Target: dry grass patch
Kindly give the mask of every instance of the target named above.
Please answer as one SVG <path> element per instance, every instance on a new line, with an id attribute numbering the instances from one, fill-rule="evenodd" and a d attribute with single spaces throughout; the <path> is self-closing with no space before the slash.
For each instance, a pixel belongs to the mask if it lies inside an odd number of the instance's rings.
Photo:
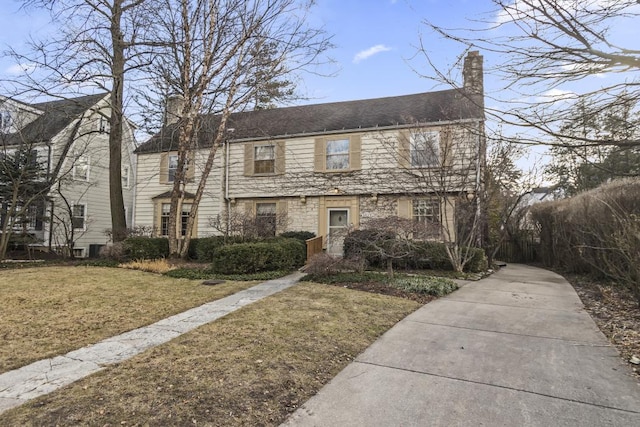
<path id="1" fill-rule="evenodd" d="M 166 259 L 156 259 L 152 260 L 136 260 L 125 263 L 119 265 L 119 267 L 124 268 L 149 272 L 153 273 L 164 274 L 172 270 L 177 269 L 177 267 L 173 265 Z"/>
<path id="2" fill-rule="evenodd" d="M 316 392 L 379 336 L 399 320 L 421 305 L 413 301 L 318 284 L 304 283 L 253 304 L 119 365 L 112 367 L 51 394 L 0 415 L 0 425 L 89 425 L 110 426 L 131 425 L 170 426 L 203 425 L 211 426 L 278 425 L 293 411 Z"/>
<path id="3" fill-rule="evenodd" d="M 254 285 L 256 282 L 230 282 L 213 287 L 201 285 L 199 281 L 169 278 L 158 275 L 123 269 L 90 267 L 48 267 L 0 271 L 0 298 L 2 305 L 0 320 L 0 373 L 23 366 L 32 362 L 64 353 L 138 327 L 150 324 L 163 318 L 213 300 L 218 299 Z"/>

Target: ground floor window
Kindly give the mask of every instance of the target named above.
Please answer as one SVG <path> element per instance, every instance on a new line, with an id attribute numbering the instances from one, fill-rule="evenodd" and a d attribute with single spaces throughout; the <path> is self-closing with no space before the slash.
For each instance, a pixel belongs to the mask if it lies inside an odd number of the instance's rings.
<path id="1" fill-rule="evenodd" d="M 415 199 L 413 202 L 413 208 L 412 217 L 420 226 L 419 234 L 421 238 L 434 238 L 440 236 L 440 226 L 441 220 L 440 203 L 438 200 L 428 199 Z"/>
<path id="2" fill-rule="evenodd" d="M 86 221 L 86 206 L 83 204 L 74 204 L 72 207 L 72 224 L 74 229 L 78 229 L 83 230 L 85 229 Z"/>
<path id="3" fill-rule="evenodd" d="M 160 224 L 160 235 L 165 237 L 169 235 L 169 220 L 171 203 L 162 203 L 161 207 Z M 178 235 L 182 236 L 186 235 L 187 224 L 188 218 L 191 210 L 192 204 L 182 204 L 182 207 L 179 221 L 178 222 L 179 228 L 180 226 Z"/>
<path id="4" fill-rule="evenodd" d="M 276 217 L 277 213 L 276 211 L 277 207 L 276 203 L 256 203 L 256 226 L 258 233 L 262 236 L 275 236 L 276 232 Z"/>

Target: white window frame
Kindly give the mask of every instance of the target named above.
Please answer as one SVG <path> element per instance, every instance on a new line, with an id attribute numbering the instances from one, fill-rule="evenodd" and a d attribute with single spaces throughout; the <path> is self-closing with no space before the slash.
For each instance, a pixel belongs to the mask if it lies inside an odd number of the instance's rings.
<path id="1" fill-rule="evenodd" d="M 12 127 L 13 123 L 13 116 L 11 111 L 7 110 L 1 110 L 0 113 L 0 132 L 2 132 L 9 133 Z"/>
<path id="2" fill-rule="evenodd" d="M 125 190 L 130 188 L 130 168 L 128 165 L 124 165 L 122 169 L 121 175 L 122 181 L 122 186 Z"/>
<path id="3" fill-rule="evenodd" d="M 85 248 L 83 247 L 81 248 L 73 248 L 72 251 L 75 259 L 76 258 L 85 258 Z"/>
<path id="4" fill-rule="evenodd" d="M 436 199 L 422 198 L 412 199 L 411 210 L 412 219 L 419 223 L 426 223 L 427 225 L 433 225 L 434 231 L 429 230 L 426 234 L 418 237 L 427 238 L 437 238 L 441 236 L 442 216 L 442 209 L 440 201 Z"/>
<path id="5" fill-rule="evenodd" d="M 171 203 L 161 203 L 160 206 L 161 211 L 160 214 L 159 235 L 162 237 L 167 237 L 169 234 L 169 223 L 170 209 Z M 166 227 L 164 222 L 166 221 Z"/>
<path id="6" fill-rule="evenodd" d="M 412 167 L 437 167 L 440 162 L 440 131 L 436 130 L 424 130 L 411 133 L 410 142 L 410 162 Z"/>
<path id="7" fill-rule="evenodd" d="M 327 140 L 326 144 L 325 157 L 326 171 L 336 171 L 349 170 L 351 162 L 350 154 L 351 142 L 349 138 L 340 138 L 342 139 Z M 340 149 L 340 147 L 334 148 L 330 147 L 333 145 L 343 144 L 346 143 L 346 151 L 344 148 Z M 341 164 L 334 163 L 336 158 L 341 158 Z M 346 167 L 336 167 L 339 166 L 343 166 L 345 156 L 346 158 Z"/>
<path id="8" fill-rule="evenodd" d="M 110 118 L 106 117 L 101 114 L 99 116 L 97 129 L 99 133 L 104 133 L 109 134 L 110 132 Z"/>
<path id="9" fill-rule="evenodd" d="M 87 223 L 87 207 L 86 203 L 80 203 L 74 202 L 71 206 L 71 224 L 74 230 L 79 230 L 86 231 Z M 83 215 L 81 216 L 77 216 L 75 210 L 76 206 L 82 206 L 83 208 Z M 76 225 L 74 221 L 75 218 L 82 218 L 82 227 L 76 227 Z"/>
<path id="10" fill-rule="evenodd" d="M 178 155 L 176 154 L 169 154 L 167 157 L 167 182 L 171 183 L 175 181 L 175 176 L 177 171 L 178 165 Z M 172 167 L 170 166 L 172 166 L 172 159 L 175 159 L 174 165 L 176 166 Z"/>
<path id="11" fill-rule="evenodd" d="M 271 175 L 275 173 L 276 163 L 276 146 L 272 144 L 267 145 L 254 145 L 254 175 Z M 268 161 L 271 165 L 271 171 L 258 171 L 257 162 L 266 162 Z"/>
<path id="12" fill-rule="evenodd" d="M 72 176 L 74 180 L 83 181 L 90 181 L 90 156 L 87 154 L 79 154 L 81 155 L 73 156 L 74 162 Z M 81 159 L 86 159 L 85 165 L 86 169 L 84 176 L 79 173 L 79 162 L 81 162 Z"/>

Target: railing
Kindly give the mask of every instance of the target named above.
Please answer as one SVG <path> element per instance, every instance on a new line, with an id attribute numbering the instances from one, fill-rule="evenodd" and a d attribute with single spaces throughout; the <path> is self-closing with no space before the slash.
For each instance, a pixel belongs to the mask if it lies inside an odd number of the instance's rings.
<path id="1" fill-rule="evenodd" d="M 318 236 L 313 238 L 306 240 L 307 250 L 307 263 L 315 254 L 322 253 L 323 249 L 323 236 Z"/>

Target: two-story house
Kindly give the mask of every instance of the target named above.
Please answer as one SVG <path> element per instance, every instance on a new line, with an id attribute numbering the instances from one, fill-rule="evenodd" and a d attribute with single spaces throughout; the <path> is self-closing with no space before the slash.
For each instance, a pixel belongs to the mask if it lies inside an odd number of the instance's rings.
<path id="1" fill-rule="evenodd" d="M 237 214 L 264 220 L 260 224 L 274 234 L 286 231 L 310 231 L 324 237 L 327 251 L 333 254 L 342 254 L 342 235 L 346 227 L 355 227 L 372 218 L 397 216 L 441 225 L 431 238 L 455 239 L 456 201 L 478 192 L 485 151 L 482 67 L 482 57 L 476 52 L 470 52 L 465 61 L 463 75 L 465 80 L 462 88 L 401 96 L 233 113 L 229 119 L 226 140 L 218 152 L 214 168 L 207 181 L 206 193 L 199 207 L 195 235 L 201 237 L 224 232 L 224 221 L 231 222 Z M 159 133 L 137 148 L 136 226 L 153 226 L 159 236 L 168 234 L 169 197 L 177 164 L 175 124 L 168 123 Z M 185 223 L 190 207 L 189 201 L 199 180 L 200 168 L 212 144 L 219 116 L 203 116 L 198 138 L 199 149 L 194 153 L 182 209 L 183 221 L 177 221 L 180 228 Z M 174 114 L 174 109 L 169 109 L 167 116 Z"/>
<path id="2" fill-rule="evenodd" d="M 41 197 L 35 199 L 29 209 L 30 218 L 21 220 L 22 224 L 12 226 L 15 232 L 19 227 L 33 237 L 33 245 L 44 249 L 84 257 L 97 254 L 99 248 L 108 242 L 106 231 L 111 227 L 108 175 L 109 167 L 109 121 L 110 111 L 108 94 L 103 93 L 40 103 L 26 103 L 10 98 L 0 97 L 0 140 L 3 157 L 7 158 L 17 151 L 26 149 L 32 153 L 31 158 L 41 169 L 40 179 L 46 183 Z M 122 163 L 123 194 L 128 224 L 132 222 L 134 190 L 134 138 L 132 126 L 127 122 L 124 127 Z M 3 200 L 3 221 L 12 220 L 6 217 L 8 200 Z"/>

